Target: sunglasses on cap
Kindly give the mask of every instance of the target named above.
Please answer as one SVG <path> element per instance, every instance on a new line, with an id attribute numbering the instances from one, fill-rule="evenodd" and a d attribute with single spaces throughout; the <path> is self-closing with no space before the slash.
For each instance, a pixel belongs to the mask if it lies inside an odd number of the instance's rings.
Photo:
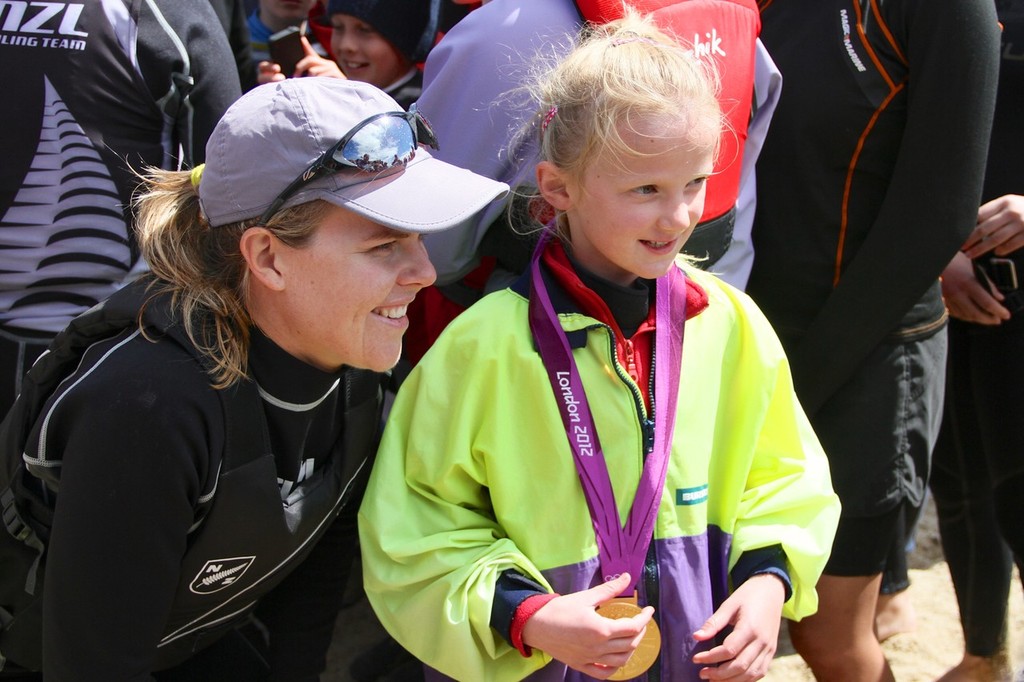
<path id="1" fill-rule="evenodd" d="M 420 142 L 438 150 L 437 139 L 427 120 L 417 110 L 415 104 L 407 111 L 386 112 L 373 115 L 357 124 L 340 140 L 325 152 L 279 194 L 260 218 L 259 225 L 266 225 L 288 199 L 305 186 L 321 178 L 337 173 L 345 167 L 354 168 L 361 172 L 378 173 L 397 167 L 403 167 L 413 159 Z"/>

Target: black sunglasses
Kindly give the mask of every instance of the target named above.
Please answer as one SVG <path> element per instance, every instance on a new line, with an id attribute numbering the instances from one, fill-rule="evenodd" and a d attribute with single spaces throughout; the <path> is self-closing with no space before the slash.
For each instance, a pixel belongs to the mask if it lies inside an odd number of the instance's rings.
<path id="1" fill-rule="evenodd" d="M 386 112 L 373 115 L 354 126 L 343 138 L 333 145 L 280 193 L 260 218 L 259 225 L 266 225 L 286 201 L 303 187 L 316 180 L 338 172 L 344 167 L 350 167 L 362 172 L 379 173 L 395 167 L 404 166 L 414 158 L 418 145 L 422 143 L 438 150 L 437 139 L 429 123 L 413 105 L 409 111 Z"/>

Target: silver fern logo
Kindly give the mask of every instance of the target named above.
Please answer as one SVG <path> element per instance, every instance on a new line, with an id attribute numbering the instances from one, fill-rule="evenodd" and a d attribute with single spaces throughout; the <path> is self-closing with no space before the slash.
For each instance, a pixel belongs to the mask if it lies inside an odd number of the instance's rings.
<path id="1" fill-rule="evenodd" d="M 194 579 L 190 585 L 190 591 L 201 595 L 210 594 L 229 587 L 238 581 L 255 560 L 255 556 L 246 556 L 211 560 L 206 563 Z"/>

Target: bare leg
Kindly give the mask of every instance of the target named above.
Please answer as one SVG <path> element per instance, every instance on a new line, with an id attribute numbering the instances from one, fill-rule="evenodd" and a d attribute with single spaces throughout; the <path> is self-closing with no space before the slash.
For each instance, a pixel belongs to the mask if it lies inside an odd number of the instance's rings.
<path id="1" fill-rule="evenodd" d="M 823 575 L 817 585 L 819 608 L 816 614 L 799 622 L 789 622 L 789 629 L 791 640 L 795 648 L 809 666 L 818 682 L 894 682 L 894 677 L 874 632 L 874 619 L 881 574 L 864 577 L 844 577 Z"/>

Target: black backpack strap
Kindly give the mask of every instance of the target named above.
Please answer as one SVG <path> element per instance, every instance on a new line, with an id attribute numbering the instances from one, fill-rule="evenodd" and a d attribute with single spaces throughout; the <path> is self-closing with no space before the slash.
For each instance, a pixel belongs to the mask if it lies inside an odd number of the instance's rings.
<path id="1" fill-rule="evenodd" d="M 34 595 L 37 584 L 38 569 L 45 550 L 45 544 L 33 527 L 25 521 L 18 509 L 16 503 L 16 497 L 12 489 L 9 485 L 0 494 L 0 508 L 2 508 L 2 518 L 4 527 L 14 539 L 24 544 L 36 552 L 36 556 L 27 574 L 24 589 L 27 594 Z"/>

